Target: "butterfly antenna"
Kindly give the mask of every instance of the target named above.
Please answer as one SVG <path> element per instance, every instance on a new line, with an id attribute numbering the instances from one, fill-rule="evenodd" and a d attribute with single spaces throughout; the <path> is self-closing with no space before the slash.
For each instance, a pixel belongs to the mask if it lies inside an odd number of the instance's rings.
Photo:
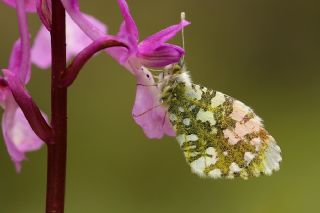
<path id="1" fill-rule="evenodd" d="M 183 27 L 181 31 L 182 39 L 182 46 L 185 51 L 185 42 L 184 33 L 184 29 Z M 185 57 L 185 53 L 181 58 L 179 64 L 182 68 L 184 65 Z M 186 19 L 186 15 L 185 12 L 181 12 L 181 21 L 184 21 Z"/>

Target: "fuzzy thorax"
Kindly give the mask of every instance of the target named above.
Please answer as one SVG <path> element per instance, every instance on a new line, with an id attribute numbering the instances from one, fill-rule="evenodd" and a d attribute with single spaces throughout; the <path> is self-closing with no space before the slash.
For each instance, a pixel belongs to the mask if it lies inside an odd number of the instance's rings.
<path id="1" fill-rule="evenodd" d="M 188 71 L 187 71 L 185 66 L 181 66 L 177 64 L 173 65 L 171 65 L 166 67 L 163 72 L 159 74 L 158 79 L 158 88 L 160 89 L 162 102 L 168 102 L 174 95 L 173 91 L 177 85 L 182 83 L 186 86 L 191 86 L 192 82 Z"/>

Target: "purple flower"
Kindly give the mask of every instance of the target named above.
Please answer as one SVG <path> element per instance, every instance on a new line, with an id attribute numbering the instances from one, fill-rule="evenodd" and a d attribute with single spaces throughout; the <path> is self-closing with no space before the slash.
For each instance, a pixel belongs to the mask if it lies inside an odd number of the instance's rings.
<path id="1" fill-rule="evenodd" d="M 118 1 L 124 20 L 120 28 L 117 38 L 128 45 L 129 49 L 118 47 L 108 49 L 107 52 L 121 64 L 128 69 L 131 73 L 135 75 L 138 84 L 145 85 L 154 85 L 155 83 L 152 75 L 146 67 L 161 68 L 167 65 L 178 62 L 184 53 L 183 49 L 174 45 L 165 43 L 174 36 L 184 27 L 190 23 L 185 20 L 176 25 L 171 26 L 147 38 L 139 43 L 139 35 L 137 27 L 129 11 L 128 5 L 125 0 L 118 0 Z M 166 135 L 174 136 L 175 134 L 170 123 L 167 118 L 166 113 L 167 110 L 159 103 L 160 96 L 160 92 L 156 86 L 137 86 L 136 97 L 133 109 L 133 113 L 136 123 L 142 127 L 147 137 L 152 138 L 160 138 Z M 61 0 L 66 10 L 75 23 L 80 27 L 87 36 L 94 40 L 107 36 L 93 23 L 89 22 L 80 11 L 78 1 L 76 0 Z"/>
<path id="2" fill-rule="evenodd" d="M 17 172 L 21 170 L 21 162 L 26 159 L 25 153 L 31 151 L 37 150 L 44 144 L 33 131 L 25 117 L 20 108 L 17 104 L 9 88 L 5 78 L 0 77 L 0 104 L 4 111 L 2 119 L 2 130 L 4 138 L 5 143 L 9 154 L 12 160 L 15 164 Z M 9 67 L 6 72 L 12 72 L 19 76 L 19 69 L 22 63 L 23 54 L 20 39 L 14 44 L 10 59 Z M 29 66 L 27 71 L 29 76 L 31 71 Z"/>
<path id="3" fill-rule="evenodd" d="M 38 150 L 43 144 L 42 140 L 35 134 L 21 109 L 15 100 L 9 87 L 10 79 L 15 78 L 14 80 L 22 84 L 22 86 L 26 85 L 30 79 L 31 74 L 30 49 L 30 38 L 28 28 L 26 12 L 36 12 L 36 2 L 33 0 L 18 0 L 14 1 L 6 0 L 2 0 L 7 4 L 17 9 L 18 24 L 20 36 L 19 40 L 15 42 L 11 54 L 8 68 L 2 70 L 6 77 L 0 77 L 0 105 L 4 110 L 2 120 L 2 130 L 6 146 L 9 154 L 16 167 L 17 172 L 21 170 L 21 162 L 26 159 L 25 153 L 31 151 Z M 46 114 L 42 113 L 43 117 L 47 120 Z"/>
<path id="4" fill-rule="evenodd" d="M 124 21 L 121 26 L 118 35 L 120 39 L 128 44 L 129 50 L 119 47 L 113 48 L 107 51 L 131 72 L 136 76 L 137 84 L 136 98 L 133 109 L 133 115 L 136 122 L 138 124 L 142 127 L 147 137 L 152 138 L 160 138 L 165 135 L 173 136 L 175 135 L 170 122 L 167 117 L 166 109 L 160 104 L 160 92 L 158 88 L 154 86 L 155 82 L 152 75 L 146 67 L 161 68 L 167 65 L 179 62 L 180 59 L 184 53 L 183 49 L 175 45 L 164 43 L 166 42 L 177 34 L 181 29 L 189 24 L 186 20 L 176 25 L 173 25 L 148 37 L 139 43 L 139 35 L 137 27 L 131 15 L 127 4 L 125 0 L 118 0 Z"/>
<path id="5" fill-rule="evenodd" d="M 130 48 L 128 52 L 126 48 L 114 48 L 110 53 L 114 57 L 121 63 L 125 65 L 130 71 L 139 76 L 141 66 L 157 68 L 166 66 L 167 65 L 178 62 L 183 54 L 184 54 L 184 50 L 180 47 L 175 45 L 165 43 L 176 35 L 181 29 L 190 23 L 186 21 L 183 21 L 177 25 L 173 25 L 150 36 L 146 38 L 139 43 L 139 35 L 137 27 L 131 15 L 127 4 L 125 0 L 118 0 L 120 8 L 124 21 L 121 26 L 118 35 L 119 38 L 127 43 Z"/>

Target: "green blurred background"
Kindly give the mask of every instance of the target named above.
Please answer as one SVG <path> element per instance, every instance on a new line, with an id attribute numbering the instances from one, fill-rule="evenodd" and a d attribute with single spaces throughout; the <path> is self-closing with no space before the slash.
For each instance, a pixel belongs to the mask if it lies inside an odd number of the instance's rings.
<path id="1" fill-rule="evenodd" d="M 320 160 L 320 138 L 319 134 L 320 108 L 319 94 L 320 88 L 320 2 L 316 0 L 293 1 L 285 0 L 232 0 L 228 1 L 206 0 L 201 1 L 187 0 L 138 1 L 128 0 L 132 12 L 140 30 L 141 39 L 178 21 L 180 12 L 185 11 L 192 24 L 186 30 L 186 40 L 187 62 L 194 81 L 238 98 L 254 108 L 258 115 L 264 118 L 267 128 L 279 142 L 283 152 L 283 160 L 280 171 L 269 177 L 254 178 L 247 181 L 239 180 L 213 180 L 201 179 L 191 173 L 174 138 L 167 137 L 160 140 L 151 140 L 145 137 L 140 127 L 135 124 L 131 116 L 131 111 L 135 94 L 135 82 L 133 76 L 105 54 L 100 54 L 87 64 L 69 93 L 69 146 L 66 203 L 66 212 L 71 213 L 104 212 L 127 213 L 198 212 L 269 212 L 320 212 L 319 202 L 320 194 Z M 25 162 L 21 174 L 16 174 L 2 142 L 0 148 L 0 213 L 36 213 L 44 212 L 46 173 L 46 148 L 28 155 L 29 161 Z M 15 14 L 13 10 L 1 4 L 0 9 L 0 61 L 1 67 L 6 66 L 12 44 L 18 35 Z M 82 10 L 97 17 L 107 23 L 111 33 L 116 33 L 121 20 L 120 13 L 116 1 L 89 1 L 81 0 Z M 33 66 L 33 77 L 28 87 L 34 98 L 44 111 L 50 113 L 50 79 L 48 71 L 42 71 Z M 30 15 L 31 31 L 33 38 L 40 24 L 35 15 Z M 181 45 L 181 39 L 178 35 L 174 42 Z"/>

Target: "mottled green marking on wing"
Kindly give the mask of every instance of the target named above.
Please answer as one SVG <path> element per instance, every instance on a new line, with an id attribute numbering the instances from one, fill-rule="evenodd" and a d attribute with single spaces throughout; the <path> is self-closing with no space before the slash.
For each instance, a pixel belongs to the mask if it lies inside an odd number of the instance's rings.
<path id="1" fill-rule="evenodd" d="M 275 141 L 263 127 L 260 120 L 251 109 L 247 107 L 240 102 L 224 94 L 196 85 L 186 87 L 184 83 L 178 83 L 173 89 L 171 99 L 165 103 L 168 107 L 169 117 L 177 133 L 177 139 L 184 154 L 193 171 L 200 176 L 206 176 L 215 178 L 224 177 L 232 178 L 237 177 L 245 178 L 262 174 L 271 174 L 273 170 L 278 170 L 281 159 L 280 150 Z"/>

